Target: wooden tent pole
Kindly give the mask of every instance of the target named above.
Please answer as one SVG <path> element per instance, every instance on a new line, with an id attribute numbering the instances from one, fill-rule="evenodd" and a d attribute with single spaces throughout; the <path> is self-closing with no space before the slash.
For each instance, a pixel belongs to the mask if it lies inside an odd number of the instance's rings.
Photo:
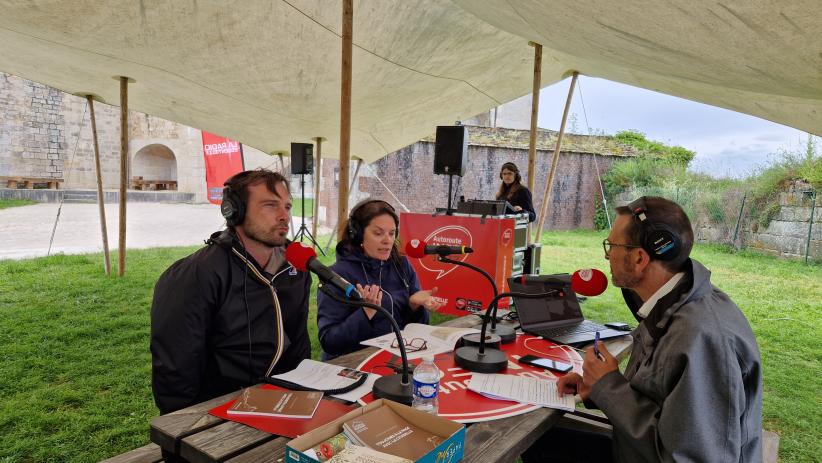
<path id="1" fill-rule="evenodd" d="M 100 156 L 98 138 L 94 108 L 93 95 L 86 95 L 89 108 L 93 142 L 97 189 L 98 206 L 100 219 L 104 259 L 104 265 L 106 276 L 111 276 L 111 269 L 109 249 L 107 238 L 107 227 L 105 211 L 105 200 L 103 191 Z"/>
<path id="2" fill-rule="evenodd" d="M 314 238 L 315 247 L 319 247 L 316 242 L 318 225 L 319 217 L 318 219 L 321 180 L 322 172 L 322 145 L 323 137 L 315 137 L 316 144 L 314 168 L 314 179 L 315 183 L 314 188 L 313 209 L 312 218 L 312 235 Z"/>
<path id="3" fill-rule="evenodd" d="M 126 265 L 126 213 L 128 162 L 128 89 L 129 78 L 120 75 L 120 105 L 121 109 L 120 114 L 121 131 L 120 144 L 120 178 L 119 201 L 119 232 L 118 251 L 119 255 L 118 272 L 118 276 L 124 276 Z"/>
<path id="4" fill-rule="evenodd" d="M 359 174 L 360 168 L 363 162 L 362 159 L 357 158 L 354 173 L 351 179 L 349 187 L 349 192 L 353 189 L 354 185 L 357 180 Z M 332 242 L 340 224 L 339 220 L 333 227 L 332 232 L 324 249 L 324 253 L 328 254 L 330 247 L 331 242 Z"/>
<path id="5" fill-rule="evenodd" d="M 556 145 L 553 156 L 548 180 L 544 191 L 541 212 L 533 242 L 537 243 L 541 242 L 541 235 L 551 199 L 552 187 L 556 172 L 562 141 L 564 134 L 573 94 L 578 76 L 578 72 L 574 71 L 570 85 L 558 135 Z"/>
<path id="6" fill-rule="evenodd" d="M 534 42 L 529 42 L 534 48 L 534 71 L 532 93 L 532 102 L 530 128 L 529 148 L 527 177 L 528 179 L 527 186 L 529 190 L 533 192 L 535 185 L 535 174 L 536 148 L 538 132 L 538 128 L 537 124 L 541 81 L 542 45 Z"/>
<path id="7" fill-rule="evenodd" d="M 342 0 L 342 42 L 341 65 L 341 114 L 339 155 L 340 165 L 338 203 L 338 223 L 342 223 L 348 214 L 348 190 L 350 155 L 351 109 L 353 27 L 353 0 Z M 338 233 L 338 239 L 342 239 L 344 230 L 340 229 Z"/>

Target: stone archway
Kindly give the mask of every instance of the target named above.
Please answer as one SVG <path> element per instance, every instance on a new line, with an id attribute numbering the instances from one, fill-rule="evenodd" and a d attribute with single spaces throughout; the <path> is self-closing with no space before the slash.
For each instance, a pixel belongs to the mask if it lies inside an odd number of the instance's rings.
<path id="1" fill-rule="evenodd" d="M 142 190 L 177 190 L 177 160 L 172 150 L 163 144 L 149 144 L 137 151 L 132 159 L 132 188 Z"/>

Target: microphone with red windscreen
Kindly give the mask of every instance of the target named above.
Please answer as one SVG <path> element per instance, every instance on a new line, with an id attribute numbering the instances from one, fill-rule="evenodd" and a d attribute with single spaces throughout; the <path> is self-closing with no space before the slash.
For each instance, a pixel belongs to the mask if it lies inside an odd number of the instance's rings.
<path id="1" fill-rule="evenodd" d="M 335 272 L 320 262 L 316 257 L 316 253 L 313 248 L 306 245 L 300 242 L 292 242 L 286 249 L 285 257 L 287 261 L 299 271 L 310 271 L 318 276 L 323 283 L 329 284 L 337 288 L 350 299 L 355 300 L 359 300 L 363 298 L 353 285 Z"/>
<path id="2" fill-rule="evenodd" d="M 597 269 L 581 269 L 574 272 L 571 277 L 571 288 L 575 293 L 586 296 L 597 296 L 603 293 L 606 289 L 608 285 L 608 278 L 603 272 Z"/>
<path id="3" fill-rule="evenodd" d="M 416 239 L 411 239 L 406 245 L 405 250 L 407 256 L 420 259 L 426 255 L 437 255 L 444 256 L 458 254 L 465 254 L 472 253 L 473 249 L 467 246 L 439 245 L 429 245 L 424 241 Z"/>

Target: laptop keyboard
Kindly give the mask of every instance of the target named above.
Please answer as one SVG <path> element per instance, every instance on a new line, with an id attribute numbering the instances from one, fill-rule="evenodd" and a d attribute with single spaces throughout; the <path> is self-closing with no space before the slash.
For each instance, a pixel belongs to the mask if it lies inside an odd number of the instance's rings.
<path id="1" fill-rule="evenodd" d="M 583 333 L 599 331 L 603 331 L 607 329 L 605 326 L 586 320 L 585 320 L 577 325 L 561 327 L 557 327 L 536 332 L 536 334 L 546 338 L 554 338 L 562 336 L 568 336 Z"/>

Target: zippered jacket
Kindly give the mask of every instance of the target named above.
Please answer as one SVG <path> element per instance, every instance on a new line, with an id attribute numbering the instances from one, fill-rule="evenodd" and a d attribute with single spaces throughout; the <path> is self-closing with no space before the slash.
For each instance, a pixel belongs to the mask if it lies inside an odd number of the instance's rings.
<path id="1" fill-rule="evenodd" d="M 589 399 L 607 415 L 613 426 L 614 454 L 619 462 L 762 462 L 762 370 L 759 350 L 748 321 L 733 301 L 710 282 L 710 271 L 697 261 L 690 259 L 684 279 L 667 296 L 662 298 L 633 332 L 633 350 L 624 374 L 617 371 L 605 375 L 593 385 Z M 641 303 L 633 292 L 622 290 L 626 300 L 634 313 Z"/>
<path id="2" fill-rule="evenodd" d="M 233 232 L 226 230 L 212 234 L 204 248 L 176 262 L 163 273 L 156 284 L 151 311 L 152 386 L 155 402 L 163 415 L 257 383 L 262 375 L 281 373 L 294 369 L 302 360 L 310 357 L 311 350 L 307 327 L 308 303 L 311 281 L 309 273 L 297 272 L 285 262 L 274 275 L 266 273 L 246 252 Z"/>
<path id="3" fill-rule="evenodd" d="M 429 313 L 423 308 L 411 309 L 409 305 L 409 297 L 421 289 L 416 273 L 406 257 L 402 256 L 397 264 L 392 258 L 386 261 L 370 258 L 360 251 L 350 251 L 338 246 L 336 263 L 331 266 L 334 271 L 353 284 L 379 284 L 384 291 L 381 302 L 382 306 L 391 313 L 401 329 L 408 323 L 429 323 Z M 318 290 L 318 313 L 317 317 L 320 343 L 323 349 L 323 359 L 327 360 L 365 347 L 359 342 L 392 332 L 390 321 L 382 314 L 378 312 L 370 321 L 361 307 L 337 302 Z"/>

